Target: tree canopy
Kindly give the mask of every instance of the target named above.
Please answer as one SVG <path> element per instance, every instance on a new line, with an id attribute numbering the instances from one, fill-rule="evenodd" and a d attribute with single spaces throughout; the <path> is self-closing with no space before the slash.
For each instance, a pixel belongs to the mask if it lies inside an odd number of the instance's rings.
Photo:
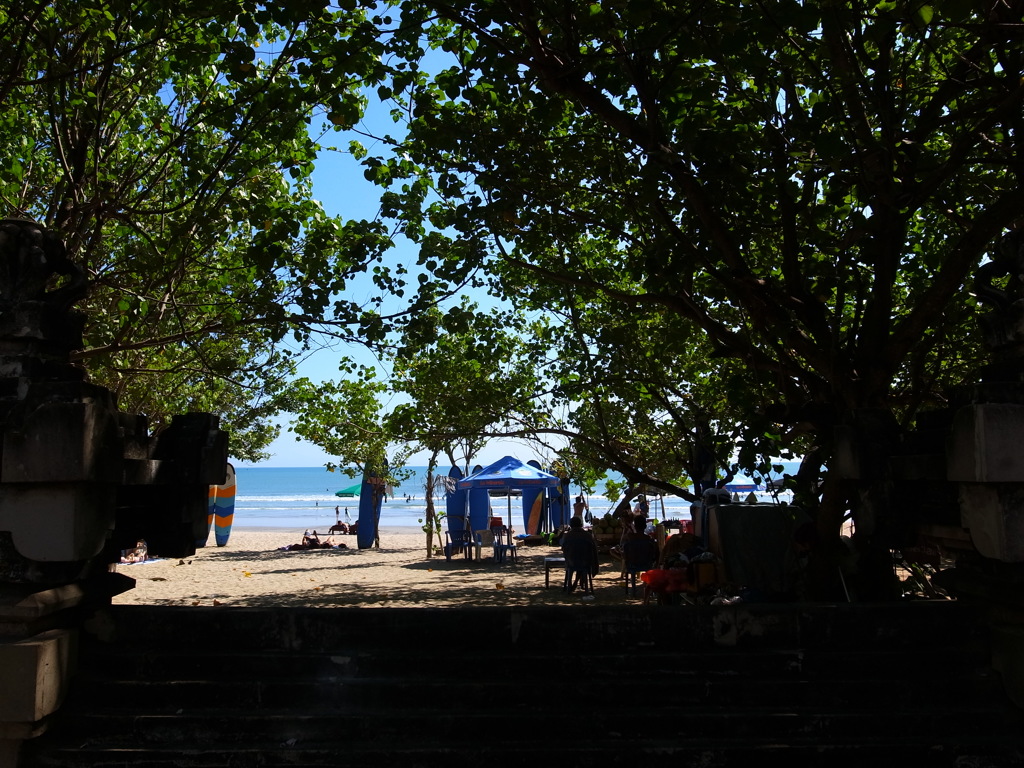
<path id="1" fill-rule="evenodd" d="M 818 489 L 839 426 L 862 434 L 889 420 L 907 425 L 978 364 L 970 281 L 999 239 L 1019 223 L 1024 195 L 1021 145 L 1024 0 L 921 2 L 844 0 L 705 3 L 632 0 L 578 3 L 403 0 L 332 8 L 317 2 L 264 5 L 249 0 L 36 2 L 0 20 L 8 45 L 0 81 L 1 131 L 13 159 L 0 173 L 4 206 L 55 227 L 92 276 L 91 323 L 82 359 L 142 408 L 148 393 L 165 389 L 191 401 L 214 377 L 252 392 L 270 411 L 282 402 L 259 370 L 266 359 L 287 376 L 290 363 L 277 344 L 295 333 L 302 345 L 312 329 L 383 343 L 396 322 L 346 297 L 352 276 L 368 270 L 379 287 L 410 302 L 395 372 L 412 398 L 438 403 L 438 381 L 465 381 L 475 367 L 451 368 L 452 351 L 474 361 L 470 332 L 501 341 L 498 325 L 463 309 L 430 311 L 447 292 L 484 287 L 524 316 L 504 321 L 503 366 L 478 357 L 476 390 L 496 398 L 486 432 L 565 435 L 575 467 L 613 467 L 634 481 L 674 490 L 711 474 L 736 453 L 748 469 L 788 449 L 809 457 L 808 488 Z M 352 223 L 326 215 L 311 196 L 310 172 L 321 151 L 318 119 L 346 131 L 373 93 L 393 110 L 396 137 L 378 136 L 387 153 L 353 147 L 381 191 L 381 221 Z M 858 494 L 835 475 L 826 475 L 819 518 L 832 527 Z M 418 265 L 380 262 L 396 231 L 418 248 Z M 143 372 L 160 374 L 155 386 L 137 385 Z"/>
<path id="2" fill-rule="evenodd" d="M 313 195 L 310 176 L 322 147 L 318 142 L 321 122 L 349 128 L 359 120 L 365 99 L 361 91 L 385 76 L 371 4 L 352 4 L 343 11 L 318 2 L 267 4 L 245 0 L 32 0 L 0 15 L 0 137 L 9 160 L 0 171 L 0 199 L 8 216 L 30 216 L 57 233 L 90 277 L 86 348 L 76 355 L 98 382 L 110 386 L 126 409 L 147 412 L 159 428 L 167 414 L 187 408 L 219 412 L 235 435 L 232 451 L 254 459 L 276 432 L 266 418 L 276 411 L 280 385 L 294 370 L 284 339 L 301 348 L 313 329 L 351 340 L 374 307 L 360 307 L 343 295 L 349 280 L 369 267 L 391 240 L 380 224 L 328 216 Z"/>
<path id="3" fill-rule="evenodd" d="M 749 414 L 747 442 L 783 427 L 827 448 L 833 426 L 853 421 L 862 409 L 883 409 L 909 421 L 917 410 L 941 399 L 943 386 L 977 362 L 968 285 L 994 243 L 1019 218 L 1023 196 L 1020 143 L 1022 112 L 1020 3 L 779 2 L 755 3 L 435 3 L 401 2 L 399 38 L 451 54 L 453 65 L 431 77 L 422 75 L 396 94 L 411 114 L 408 139 L 378 176 L 387 187 L 427 172 L 433 181 L 433 195 L 397 193 L 392 212 L 418 227 L 427 220 L 446 236 L 425 241 L 421 259 L 439 279 L 457 280 L 473 265 L 490 271 L 495 289 L 522 305 L 569 317 L 583 311 L 589 331 L 567 353 L 597 352 L 624 314 L 648 326 L 619 348 L 639 351 L 626 375 L 644 380 L 660 347 L 666 350 L 664 370 L 685 372 L 686 392 L 652 381 L 648 393 L 666 414 L 691 398 L 700 412 L 718 413 L 722 395 Z M 698 427 L 689 416 L 677 439 Z"/>

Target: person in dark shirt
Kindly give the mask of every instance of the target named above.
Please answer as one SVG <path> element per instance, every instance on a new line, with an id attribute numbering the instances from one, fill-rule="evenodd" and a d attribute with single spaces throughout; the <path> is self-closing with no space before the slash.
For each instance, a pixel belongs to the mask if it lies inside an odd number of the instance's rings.
<path id="1" fill-rule="evenodd" d="M 623 558 L 623 570 L 626 575 L 634 574 L 654 568 L 659 558 L 659 549 L 655 540 L 645 533 L 647 521 L 645 517 L 636 517 L 633 522 L 634 530 L 624 538 L 621 546 Z"/>
<path id="2" fill-rule="evenodd" d="M 571 592 L 580 582 L 586 589 L 598 569 L 598 551 L 596 541 L 590 532 L 583 530 L 583 520 L 578 517 L 572 517 L 569 523 L 569 530 L 563 535 L 561 548 L 566 560 L 566 569 L 567 577 L 572 580 L 567 586 Z"/>

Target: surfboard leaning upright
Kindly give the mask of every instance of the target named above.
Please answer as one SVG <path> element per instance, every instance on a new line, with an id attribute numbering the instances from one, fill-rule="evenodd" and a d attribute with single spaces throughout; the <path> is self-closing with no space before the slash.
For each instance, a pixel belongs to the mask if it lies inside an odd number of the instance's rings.
<path id="1" fill-rule="evenodd" d="M 232 465 L 228 462 L 225 482 L 217 487 L 216 498 L 214 502 L 214 527 L 216 543 L 218 547 L 226 546 L 229 540 L 232 526 L 235 506 L 236 486 L 236 474 Z"/>
<path id="2" fill-rule="evenodd" d="M 446 494 L 446 518 L 448 531 L 456 530 L 461 531 L 466 530 L 466 502 L 467 490 L 458 488 L 458 481 L 463 478 L 463 473 L 458 467 L 452 466 L 447 474 L 450 480 Z"/>
<path id="3" fill-rule="evenodd" d="M 552 489 L 549 498 L 549 522 L 552 531 L 556 531 L 568 524 L 570 515 L 571 505 L 569 497 L 569 479 L 562 477 L 558 489 Z"/>
<path id="4" fill-rule="evenodd" d="M 371 548 L 377 540 L 378 523 L 385 490 L 384 481 L 371 466 L 367 466 L 364 471 L 359 503 L 357 538 L 357 544 L 359 549 Z"/>
<path id="5" fill-rule="evenodd" d="M 485 530 L 489 528 L 490 506 L 490 497 L 488 488 L 470 488 L 468 491 L 469 521 L 466 529 L 472 532 L 478 530 Z M 470 475 L 478 473 L 484 468 L 480 465 L 475 465 Z"/>
<path id="6" fill-rule="evenodd" d="M 195 544 L 196 548 L 204 548 L 208 543 L 210 532 L 215 530 L 217 545 L 223 546 L 227 545 L 233 519 L 235 500 L 235 471 L 231 464 L 227 462 L 224 483 L 209 486 L 208 493 L 207 523 L 205 535 L 196 539 Z"/>
<path id="7" fill-rule="evenodd" d="M 198 548 L 203 548 L 207 545 L 210 533 L 213 529 L 216 511 L 216 502 L 219 485 L 210 485 L 208 492 L 207 521 L 204 535 L 196 538 L 195 545 Z"/>
<path id="8" fill-rule="evenodd" d="M 541 525 L 543 505 L 546 498 L 546 488 L 542 487 L 524 488 L 522 492 L 522 502 L 524 517 L 524 527 L 527 534 L 537 534 L 541 532 Z M 543 468 L 537 460 L 530 460 L 526 464 L 539 470 Z"/>

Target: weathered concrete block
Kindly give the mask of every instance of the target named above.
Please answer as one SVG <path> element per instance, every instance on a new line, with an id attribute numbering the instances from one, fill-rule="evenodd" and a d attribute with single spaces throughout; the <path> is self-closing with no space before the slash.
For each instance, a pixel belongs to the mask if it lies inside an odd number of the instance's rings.
<path id="1" fill-rule="evenodd" d="M 1024 484 L 983 484 L 961 483 L 959 495 L 962 525 L 969 530 L 972 541 L 979 553 L 986 557 L 1008 562 L 1024 562 Z"/>
<path id="2" fill-rule="evenodd" d="M 891 473 L 894 480 L 909 481 L 923 480 L 940 482 L 946 480 L 946 468 L 941 456 L 926 455 L 912 455 L 894 456 L 890 458 L 889 463 Z"/>
<path id="3" fill-rule="evenodd" d="M 990 403 L 967 406 L 957 412 L 947 447 L 947 475 L 949 480 L 967 483 L 1001 483 L 1024 482 L 1024 450 L 1022 450 L 1021 437 L 1024 433 L 1024 406 L 1020 405 Z"/>
<path id="4" fill-rule="evenodd" d="M 10 531 L 16 549 L 23 557 L 40 562 L 63 562 L 87 560 L 99 554 L 114 527 L 116 508 L 116 486 L 85 483 L 48 484 L 24 484 L 16 485 L 0 484 L 0 530 Z"/>
<path id="5" fill-rule="evenodd" d="M 23 587 L 0 585 L 0 637 L 5 637 L 11 640 L 30 637 L 52 627 L 54 615 L 80 605 L 85 599 L 86 593 L 81 583 L 71 583 L 45 589 L 34 589 L 27 590 Z"/>
<path id="6" fill-rule="evenodd" d="M 4 483 L 43 483 L 84 481 L 118 483 L 121 479 L 122 444 L 116 413 L 109 392 L 90 387 L 83 390 L 76 386 L 44 386 L 32 387 L 33 401 L 27 400 L 12 412 L 2 436 L 3 446 L 0 455 L 0 480 Z M 80 399 L 70 402 L 59 401 L 60 396 Z"/>
<path id="7" fill-rule="evenodd" d="M 52 630 L 25 640 L 0 644 L 0 689 L 4 692 L 0 699 L 0 723 L 33 723 L 56 711 L 64 698 L 73 669 L 77 639 L 77 633 L 71 630 Z"/>

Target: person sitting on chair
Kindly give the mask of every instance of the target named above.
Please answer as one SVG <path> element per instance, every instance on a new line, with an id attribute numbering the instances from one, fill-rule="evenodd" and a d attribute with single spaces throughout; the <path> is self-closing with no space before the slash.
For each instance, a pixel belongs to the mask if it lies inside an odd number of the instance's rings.
<path id="1" fill-rule="evenodd" d="M 582 583 L 583 588 L 587 589 L 590 580 L 598 571 L 598 549 L 594 537 L 588 532 L 583 530 L 583 520 L 579 517 L 572 517 L 569 522 L 569 530 L 563 535 L 561 548 L 566 560 L 566 570 L 567 576 L 572 576 L 574 582 L 567 585 L 569 592 L 573 591 L 577 584 Z"/>
<path id="2" fill-rule="evenodd" d="M 647 523 L 646 517 L 635 517 L 633 523 L 633 531 L 625 537 L 621 545 L 623 560 L 623 574 L 626 576 L 651 569 L 657 564 L 659 557 L 659 549 L 657 543 L 645 532 Z"/>

